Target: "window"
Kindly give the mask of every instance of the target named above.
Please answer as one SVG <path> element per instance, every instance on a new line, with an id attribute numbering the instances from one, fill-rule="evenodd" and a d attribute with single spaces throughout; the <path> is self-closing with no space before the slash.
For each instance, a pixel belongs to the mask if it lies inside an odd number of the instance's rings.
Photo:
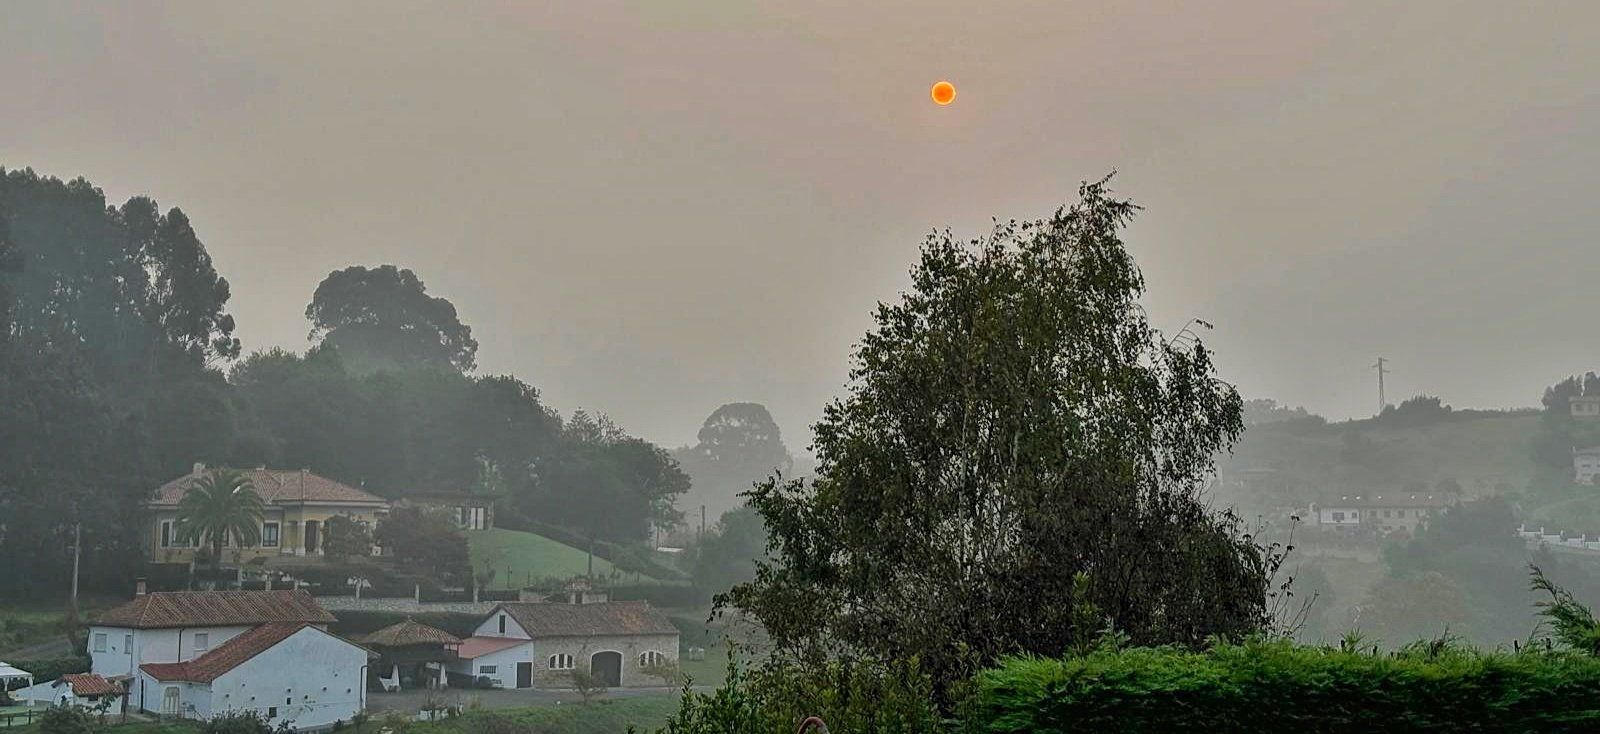
<path id="1" fill-rule="evenodd" d="M 277 717 L 277 707 L 273 706 L 268 708 L 267 718 L 271 719 Z"/>
<path id="2" fill-rule="evenodd" d="M 1332 517 L 1334 522 L 1343 522 L 1345 518 L 1345 513 L 1337 511 L 1332 513 Z"/>
<path id="3" fill-rule="evenodd" d="M 480 675 L 492 675 L 497 673 L 497 666 L 490 665 L 488 666 L 480 666 L 478 671 Z"/>
<path id="4" fill-rule="evenodd" d="M 666 664 L 666 658 L 661 652 L 655 651 L 646 651 L 640 655 L 639 661 L 641 667 L 648 668 L 658 667 Z"/>
<path id="5" fill-rule="evenodd" d="M 552 670 L 570 670 L 574 668 L 574 657 L 569 654 L 552 655 L 549 659 L 549 668 Z"/>
<path id="6" fill-rule="evenodd" d="M 1385 510 L 1383 511 L 1383 515 L 1386 519 L 1387 518 L 1391 517 L 1391 511 L 1389 510 Z"/>
<path id="7" fill-rule="evenodd" d="M 1396 510 L 1396 518 L 1406 518 L 1406 510 Z"/>
<path id="8" fill-rule="evenodd" d="M 264 522 L 262 529 L 262 547 L 273 548 L 278 547 L 280 542 L 280 524 L 277 522 Z"/>
<path id="9" fill-rule="evenodd" d="M 103 633 L 95 633 L 93 639 L 93 652 L 100 653 L 106 652 L 107 648 L 107 634 Z"/>
<path id="10" fill-rule="evenodd" d="M 160 528 L 160 540 L 159 544 L 161 548 L 167 548 L 171 547 L 172 539 L 172 523 L 169 521 L 162 521 L 159 526 Z"/>
<path id="11" fill-rule="evenodd" d="M 209 649 L 209 633 L 195 633 L 193 640 L 194 653 L 197 657 Z"/>
<path id="12" fill-rule="evenodd" d="M 507 626 L 506 621 L 506 615 L 501 614 L 498 619 L 498 630 L 499 634 L 505 634 Z"/>
<path id="13" fill-rule="evenodd" d="M 131 655 L 133 643 L 133 637 L 130 633 L 124 636 L 124 644 L 123 653 Z"/>

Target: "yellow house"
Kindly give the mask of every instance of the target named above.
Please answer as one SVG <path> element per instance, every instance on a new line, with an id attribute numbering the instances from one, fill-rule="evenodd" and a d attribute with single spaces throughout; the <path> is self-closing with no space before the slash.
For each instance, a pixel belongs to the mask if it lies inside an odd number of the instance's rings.
<path id="1" fill-rule="evenodd" d="M 326 521 L 341 514 L 372 528 L 388 510 L 390 502 L 373 494 L 318 475 L 306 469 L 288 470 L 258 468 L 242 471 L 265 504 L 260 545 L 246 548 L 223 547 L 224 563 L 239 563 L 270 556 L 321 556 L 326 538 Z M 177 508 L 183 496 L 207 471 L 205 465 L 196 463 L 191 473 L 163 485 L 146 505 L 150 516 L 150 558 L 157 563 L 188 563 L 198 549 L 179 540 L 177 529 Z"/>

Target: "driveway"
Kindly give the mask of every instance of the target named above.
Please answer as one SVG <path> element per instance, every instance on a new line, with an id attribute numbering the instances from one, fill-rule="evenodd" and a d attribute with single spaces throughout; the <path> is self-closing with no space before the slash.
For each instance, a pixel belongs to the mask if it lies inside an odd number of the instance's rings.
<path id="1" fill-rule="evenodd" d="M 477 706 L 486 709 L 522 708 L 543 705 L 581 702 L 582 698 L 576 691 L 563 689 L 458 689 L 452 688 L 439 691 L 421 690 L 410 690 L 393 693 L 368 693 L 368 711 L 374 713 L 394 711 L 410 714 L 420 711 L 424 703 L 431 700 L 453 705 L 468 706 L 475 700 Z M 598 700 L 645 697 L 676 697 L 681 695 L 681 687 L 649 687 L 645 688 L 612 688 L 600 696 Z M 710 691 L 710 687 L 696 686 L 695 691 Z"/>

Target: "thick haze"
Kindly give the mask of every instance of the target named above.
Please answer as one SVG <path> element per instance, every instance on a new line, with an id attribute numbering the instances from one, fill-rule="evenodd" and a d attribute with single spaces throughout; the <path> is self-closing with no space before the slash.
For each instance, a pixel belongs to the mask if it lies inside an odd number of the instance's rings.
<path id="1" fill-rule="evenodd" d="M 1391 358 L 1390 399 L 1426 390 L 1460 407 L 1530 406 L 1559 375 L 1600 366 L 1597 198 L 1600 188 L 1600 3 L 1304 3 L 1155 4 L 1038 2 L 668 2 L 191 4 L 11 2 L 0 5 L 0 165 L 91 179 L 117 201 L 142 192 L 188 212 L 232 288 L 245 349 L 307 346 L 303 311 L 318 281 L 336 267 L 390 262 L 412 268 L 475 329 L 481 371 L 514 373 L 539 387 L 554 407 L 600 409 L 634 432 L 669 446 L 692 442 L 700 421 L 724 401 L 767 403 L 797 450 L 810 440 L 806 426 L 844 382 L 850 346 L 867 327 L 874 301 L 895 297 L 926 231 L 947 225 L 968 236 L 998 217 L 1041 217 L 1073 194 L 1078 181 L 1118 169 L 1117 189 L 1147 207 L 1129 238 L 1149 280 L 1151 319 L 1170 331 L 1194 316 L 1212 321 L 1222 373 L 1249 396 L 1270 396 L 1339 418 L 1374 409 L 1374 357 Z M 930 104 L 927 86 L 943 77 L 956 82 L 960 99 L 947 109 Z"/>

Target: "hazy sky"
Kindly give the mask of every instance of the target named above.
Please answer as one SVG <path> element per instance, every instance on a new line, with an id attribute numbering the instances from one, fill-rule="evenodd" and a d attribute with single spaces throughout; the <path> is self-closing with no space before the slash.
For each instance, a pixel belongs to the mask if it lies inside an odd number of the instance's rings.
<path id="1" fill-rule="evenodd" d="M 1078 181 L 1118 169 L 1116 188 L 1148 208 L 1128 236 L 1148 278 L 1151 319 L 1166 330 L 1205 317 L 1223 374 L 1249 396 L 1270 396 L 1340 418 L 1372 412 L 1375 356 L 1392 359 L 1391 397 L 1429 391 L 1458 406 L 1530 406 L 1557 376 L 1600 366 L 1600 216 L 1600 3 L 1396 3 L 864 2 L 565 1 L 535 4 L 0 2 L 0 165 L 92 179 L 116 202 L 141 193 L 188 212 L 235 293 L 231 306 L 247 348 L 307 346 L 303 310 L 321 277 L 349 264 L 410 266 L 475 329 L 482 372 L 511 372 L 539 387 L 554 407 L 600 409 L 634 432 L 670 446 L 691 442 L 702 418 L 724 401 L 766 402 L 797 449 L 826 399 L 836 394 L 874 303 L 898 293 L 923 235 L 938 225 L 971 235 L 998 217 L 1042 217 L 1073 194 Z M 950 78 L 961 96 L 947 109 L 929 103 L 929 84 Z"/>

